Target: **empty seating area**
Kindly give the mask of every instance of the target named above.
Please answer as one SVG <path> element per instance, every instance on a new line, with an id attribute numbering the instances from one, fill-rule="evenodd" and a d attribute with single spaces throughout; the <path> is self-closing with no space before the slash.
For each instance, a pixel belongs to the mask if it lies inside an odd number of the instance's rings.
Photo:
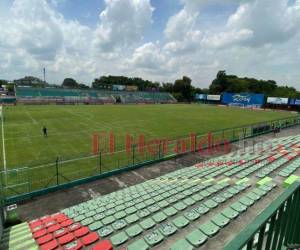
<path id="1" fill-rule="evenodd" d="M 55 214 L 49 215 L 5 229 L 1 243 L 2 249 L 99 249 L 103 250 L 116 249 L 141 250 L 152 249 L 162 249 L 183 250 L 196 249 L 218 238 L 228 225 L 244 215 L 258 203 L 266 200 L 269 194 L 282 190 L 291 183 L 285 179 L 298 179 L 292 176 L 300 169 L 300 136 L 291 136 L 282 138 L 276 138 L 270 141 L 268 149 L 260 150 L 241 150 L 163 175 L 159 177 L 88 201 L 59 211 Z"/>
<path id="2" fill-rule="evenodd" d="M 44 88 L 16 87 L 16 94 L 18 102 L 28 103 L 33 102 L 53 102 L 60 103 L 58 102 L 99 103 L 115 103 L 118 97 L 122 103 L 171 103 L 176 102 L 174 97 L 168 93 L 152 92 L 136 92 L 114 91 L 83 90 L 75 89 Z"/>

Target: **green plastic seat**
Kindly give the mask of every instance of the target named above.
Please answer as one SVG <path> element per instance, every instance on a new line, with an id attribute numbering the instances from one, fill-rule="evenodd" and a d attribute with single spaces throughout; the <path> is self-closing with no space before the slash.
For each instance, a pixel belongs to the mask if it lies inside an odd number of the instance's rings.
<path id="1" fill-rule="evenodd" d="M 136 214 L 132 214 L 130 215 L 126 217 L 125 216 L 125 221 L 129 224 L 131 224 L 139 220 L 139 218 Z"/>
<path id="2" fill-rule="evenodd" d="M 191 206 L 195 204 L 196 202 L 196 201 L 189 197 L 189 198 L 184 199 L 183 201 L 187 206 Z"/>
<path id="3" fill-rule="evenodd" d="M 95 221 L 101 220 L 105 218 L 105 214 L 104 213 L 101 213 L 94 215 L 93 218 Z"/>
<path id="4" fill-rule="evenodd" d="M 178 198 L 174 196 L 172 196 L 167 199 L 167 200 L 170 204 L 173 203 L 177 202 L 178 200 Z"/>
<path id="5" fill-rule="evenodd" d="M 117 206 L 116 205 L 115 209 L 117 212 L 120 211 L 124 210 L 126 208 L 125 205 L 121 204 Z M 97 211 L 97 210 L 96 209 L 96 211 Z"/>
<path id="6" fill-rule="evenodd" d="M 149 250 L 150 248 L 147 244 L 143 239 L 140 239 L 136 241 L 127 246 L 127 250 Z"/>
<path id="7" fill-rule="evenodd" d="M 209 237 L 211 237 L 215 235 L 220 229 L 219 226 L 216 225 L 210 221 L 207 222 L 199 226 L 199 228 L 203 233 Z"/>
<path id="8" fill-rule="evenodd" d="M 158 205 L 154 204 L 146 208 L 151 212 L 149 213 L 154 213 L 160 210 L 160 207 Z"/>
<path id="9" fill-rule="evenodd" d="M 121 232 L 115 235 L 110 238 L 111 243 L 115 246 L 118 246 L 124 243 L 129 239 L 126 233 L 125 232 Z"/>
<path id="10" fill-rule="evenodd" d="M 239 202 L 248 207 L 254 204 L 254 200 L 251 199 L 245 196 L 245 197 L 240 198 L 239 201 Z"/>
<path id="11" fill-rule="evenodd" d="M 83 226 L 87 226 L 93 223 L 95 221 L 90 217 L 88 218 L 87 218 L 81 221 L 81 223 Z"/>
<path id="12" fill-rule="evenodd" d="M 204 190 L 199 193 L 201 196 L 206 198 L 209 197 L 210 193 L 205 190 Z"/>
<path id="13" fill-rule="evenodd" d="M 247 206 L 244 205 L 239 202 L 234 202 L 236 203 L 233 203 L 230 207 L 240 213 L 241 213 L 247 210 Z"/>
<path id="14" fill-rule="evenodd" d="M 267 194 L 267 191 L 261 190 L 263 189 L 256 188 L 251 191 L 255 193 L 256 193 L 256 194 L 261 196 L 261 197 Z"/>
<path id="15" fill-rule="evenodd" d="M 180 211 L 185 209 L 187 206 L 186 204 L 180 201 L 176 203 L 173 205 L 174 208 Z"/>
<path id="16" fill-rule="evenodd" d="M 180 216 L 176 217 L 176 218 L 172 220 L 172 223 L 178 228 L 182 228 L 188 225 L 189 223 L 189 219 L 188 221 L 185 217 L 181 216 Z"/>
<path id="17" fill-rule="evenodd" d="M 225 208 L 221 213 L 225 216 L 230 219 L 235 219 L 239 214 L 240 213 L 236 211 L 229 207 L 227 208 Z"/>
<path id="18" fill-rule="evenodd" d="M 154 246 L 158 244 L 163 241 L 164 237 L 159 231 L 160 230 L 154 230 L 154 231 L 144 236 L 144 239 L 148 245 L 153 246 Z"/>
<path id="19" fill-rule="evenodd" d="M 234 195 L 238 194 L 240 191 L 237 189 L 233 187 L 231 187 L 227 189 L 227 193 L 228 192 Z"/>
<path id="20" fill-rule="evenodd" d="M 202 215 L 198 213 L 196 209 L 193 209 L 184 213 L 184 217 L 186 217 L 189 221 L 193 221 L 197 219 Z"/>
<path id="21" fill-rule="evenodd" d="M 199 201 L 203 200 L 203 196 L 202 196 L 199 194 L 195 194 L 191 196 L 191 198 L 198 202 Z"/>
<path id="22" fill-rule="evenodd" d="M 170 249 L 171 250 L 193 250 L 194 248 L 187 240 L 183 239 L 182 239 L 180 240 L 179 240 L 172 245 Z"/>
<path id="23" fill-rule="evenodd" d="M 152 219 L 157 223 L 159 223 L 165 220 L 167 217 L 163 212 L 159 212 L 155 214 L 152 216 Z"/>
<path id="24" fill-rule="evenodd" d="M 135 225 L 134 225 L 130 227 L 127 229 L 126 230 L 127 235 L 132 238 L 133 237 L 134 237 L 142 233 L 143 231 L 143 229 L 137 224 Z"/>
<path id="25" fill-rule="evenodd" d="M 120 219 L 124 218 L 127 214 L 123 211 L 120 211 L 114 214 L 115 219 Z"/>
<path id="26" fill-rule="evenodd" d="M 108 225 L 114 222 L 115 220 L 116 219 L 112 216 L 107 216 L 109 217 L 105 217 L 102 221 L 102 222 L 104 225 Z"/>
<path id="27" fill-rule="evenodd" d="M 129 214 L 127 215 L 135 213 L 137 210 L 133 205 L 132 207 L 130 207 L 126 209 L 125 210 L 126 214 Z"/>
<path id="28" fill-rule="evenodd" d="M 112 209 L 107 210 L 103 213 L 107 216 L 113 215 L 116 211 L 113 207 Z"/>
<path id="29" fill-rule="evenodd" d="M 157 203 L 159 204 L 157 204 L 160 208 L 164 208 L 168 206 L 169 204 L 170 203 L 165 200 L 163 200 Z"/>
<path id="30" fill-rule="evenodd" d="M 89 225 L 89 229 L 92 231 L 96 231 L 104 225 L 100 222 L 102 221 L 97 221 Z"/>
<path id="31" fill-rule="evenodd" d="M 246 194 L 246 198 L 247 197 L 255 201 L 259 200 L 261 197 L 262 196 L 255 194 L 257 193 L 250 192 Z"/>
<path id="32" fill-rule="evenodd" d="M 150 216 L 150 214 L 149 210 L 145 208 L 146 209 L 143 209 L 137 212 L 136 214 L 141 218 L 147 217 L 149 214 Z"/>
<path id="33" fill-rule="evenodd" d="M 96 232 L 102 237 L 105 237 L 111 234 L 111 232 L 112 234 L 114 230 L 113 229 L 111 226 L 105 226 L 101 228 Z"/>
<path id="34" fill-rule="evenodd" d="M 169 207 L 163 210 L 164 215 L 165 214 L 169 217 L 174 215 L 178 212 L 177 211 L 174 207 Z"/>
<path id="35" fill-rule="evenodd" d="M 220 195 L 224 197 L 226 200 L 231 198 L 235 195 L 229 192 L 224 191 L 224 193 L 223 191 Z"/>
<path id="36" fill-rule="evenodd" d="M 208 238 L 205 234 L 204 234 L 199 230 L 197 229 L 193 231 L 186 236 L 186 240 L 195 247 L 199 247 L 203 244 L 205 243 Z"/>
<path id="37" fill-rule="evenodd" d="M 165 236 L 169 236 L 173 234 L 177 231 L 177 229 L 173 224 L 169 223 L 164 223 L 159 226 L 159 231 Z"/>
<path id="38" fill-rule="evenodd" d="M 220 227 L 224 227 L 229 224 L 230 220 L 231 219 L 229 219 L 223 215 L 219 213 L 220 214 L 216 214 L 211 220 L 213 223 Z"/>
<path id="39" fill-rule="evenodd" d="M 72 219 L 75 220 L 73 221 L 80 222 L 85 219 L 85 216 L 81 214 L 82 215 L 79 215 Z"/>
<path id="40" fill-rule="evenodd" d="M 145 200 L 144 203 L 147 205 L 145 206 L 149 206 L 155 203 L 155 200 L 151 199 L 147 199 L 149 200 Z"/>
<path id="41" fill-rule="evenodd" d="M 205 206 L 211 209 L 217 207 L 218 205 L 219 204 L 211 199 L 210 199 L 204 202 L 204 204 Z"/>
<path id="42" fill-rule="evenodd" d="M 204 205 L 202 203 L 201 205 L 195 208 L 195 209 L 200 215 L 205 214 L 208 212 L 209 212 L 210 209 Z"/>
<path id="43" fill-rule="evenodd" d="M 155 224 L 155 221 L 152 220 L 154 219 L 148 218 L 146 219 L 145 219 L 139 223 L 141 227 L 145 230 L 147 230 L 155 226 L 156 222 Z"/>
<path id="44" fill-rule="evenodd" d="M 218 203 L 222 203 L 226 201 L 226 198 L 220 195 L 216 195 L 215 197 L 212 197 L 212 200 Z"/>
<path id="45" fill-rule="evenodd" d="M 115 230 L 119 230 L 127 226 L 127 224 L 124 219 L 118 219 L 120 220 L 116 220 L 113 224 L 112 222 L 112 226 Z"/>
<path id="46" fill-rule="evenodd" d="M 97 213 L 95 212 L 97 211 L 93 210 L 89 212 L 84 215 L 88 218 L 88 217 L 92 217 Z"/>

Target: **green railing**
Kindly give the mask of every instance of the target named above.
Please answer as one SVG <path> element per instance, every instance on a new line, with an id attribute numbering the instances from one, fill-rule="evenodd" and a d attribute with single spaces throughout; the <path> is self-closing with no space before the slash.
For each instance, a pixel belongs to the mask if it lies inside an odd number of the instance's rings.
<path id="1" fill-rule="evenodd" d="M 254 249 L 259 250 L 263 249 L 270 250 L 293 249 L 300 249 L 300 182 L 295 182 L 274 201 L 241 232 L 227 245 L 225 246 L 224 250 Z"/>
<path id="2" fill-rule="evenodd" d="M 152 152 L 149 151 L 147 145 L 141 154 L 140 148 L 133 144 L 132 150 L 128 152 L 124 150 L 117 151 L 112 154 L 108 153 L 104 153 L 100 151 L 98 155 L 85 154 L 68 157 L 55 157 L 54 161 L 40 162 L 32 162 L 27 165 L 23 164 L 17 167 L 10 167 L 5 171 L 0 171 L 0 177 L 3 181 L 0 187 L 0 191 L 5 199 L 6 204 L 10 204 L 20 200 L 26 199 L 55 190 L 80 184 L 115 174 L 176 157 L 183 154 L 196 152 L 200 154 L 207 151 L 208 143 L 208 134 L 198 134 L 193 142 L 190 137 L 172 139 L 167 145 L 166 151 L 162 141 L 151 146 Z M 210 133 L 213 138 L 213 143 L 221 145 L 226 142 L 230 143 L 263 134 L 273 132 L 272 127 L 279 127 L 282 129 L 300 124 L 300 116 L 293 117 L 247 125 L 242 127 L 237 127 L 214 131 Z M 185 144 L 186 150 L 184 150 L 182 144 Z M 203 145 L 199 149 L 199 144 Z M 176 150 L 178 146 L 181 150 Z M 220 148 L 215 146 L 216 149 Z"/>

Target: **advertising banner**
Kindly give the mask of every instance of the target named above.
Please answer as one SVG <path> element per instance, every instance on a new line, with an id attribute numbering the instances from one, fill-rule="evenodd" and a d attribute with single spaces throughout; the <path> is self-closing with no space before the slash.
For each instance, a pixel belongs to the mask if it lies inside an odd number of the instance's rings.
<path id="1" fill-rule="evenodd" d="M 138 87 L 136 86 L 131 85 L 133 86 L 130 85 L 126 85 L 126 91 L 137 91 L 138 89 Z"/>
<path id="2" fill-rule="evenodd" d="M 290 99 L 289 104 L 292 105 L 300 106 L 300 99 Z"/>
<path id="3" fill-rule="evenodd" d="M 206 100 L 207 96 L 206 94 L 196 94 L 195 96 L 196 100 Z"/>
<path id="4" fill-rule="evenodd" d="M 264 96 L 263 94 L 243 93 L 229 93 L 225 92 L 222 97 L 222 102 L 223 104 L 241 106 L 254 106 L 259 107 L 263 105 L 264 103 Z"/>
<path id="5" fill-rule="evenodd" d="M 268 97 L 267 99 L 267 103 L 272 104 L 277 104 L 284 105 L 288 104 L 288 98 L 272 97 Z"/>
<path id="6" fill-rule="evenodd" d="M 207 95 L 207 100 L 216 101 L 220 101 L 221 97 L 220 95 Z"/>
<path id="7" fill-rule="evenodd" d="M 112 91 L 124 91 L 125 90 L 125 86 L 123 85 L 113 85 L 112 89 L 114 90 Z"/>

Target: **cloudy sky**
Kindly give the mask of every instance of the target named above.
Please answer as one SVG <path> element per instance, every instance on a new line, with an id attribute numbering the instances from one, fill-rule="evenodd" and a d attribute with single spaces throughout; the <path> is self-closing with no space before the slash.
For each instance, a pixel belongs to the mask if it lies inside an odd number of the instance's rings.
<path id="1" fill-rule="evenodd" d="M 184 75 L 190 76 L 193 80 L 193 84 L 200 87 L 207 87 L 220 69 L 224 69 L 230 74 L 276 80 L 283 85 L 291 85 L 300 89 L 300 0 L 13 0 L 0 0 L 0 79 L 12 80 L 27 75 L 42 77 L 42 69 L 46 66 L 48 82 L 60 84 L 65 77 L 72 77 L 81 82 L 89 84 L 95 77 L 109 74 L 116 75 L 139 76 L 150 80 L 171 81 Z"/>

